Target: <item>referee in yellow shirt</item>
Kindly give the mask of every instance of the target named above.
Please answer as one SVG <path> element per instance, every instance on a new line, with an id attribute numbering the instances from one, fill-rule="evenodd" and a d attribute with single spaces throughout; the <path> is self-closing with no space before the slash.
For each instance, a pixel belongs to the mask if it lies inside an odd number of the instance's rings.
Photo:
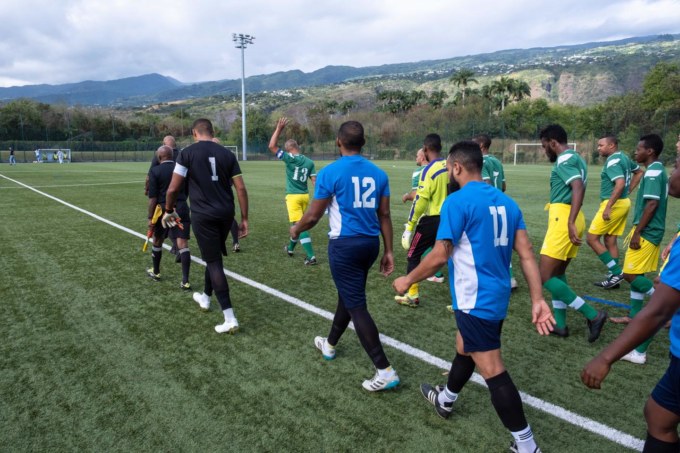
<path id="1" fill-rule="evenodd" d="M 439 225 L 441 207 L 447 195 L 447 187 L 449 182 L 445 159 L 441 158 L 441 137 L 436 134 L 429 134 L 424 138 L 423 147 L 429 164 L 422 172 L 414 201 L 402 237 L 402 247 L 407 250 L 407 274 L 416 268 L 420 262 L 423 254 L 427 249 L 434 246 Z M 404 296 L 395 296 L 395 301 L 399 304 L 415 308 L 419 305 L 419 285 L 415 282 Z"/>

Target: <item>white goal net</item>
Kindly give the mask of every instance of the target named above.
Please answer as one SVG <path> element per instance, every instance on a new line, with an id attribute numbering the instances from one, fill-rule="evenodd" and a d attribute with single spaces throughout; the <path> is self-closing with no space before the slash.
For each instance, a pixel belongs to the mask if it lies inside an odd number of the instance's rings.
<path id="1" fill-rule="evenodd" d="M 235 156 L 237 160 L 239 160 L 238 151 L 238 147 L 233 145 L 222 145 L 226 148 L 232 152 Z"/>
<path id="2" fill-rule="evenodd" d="M 34 163 L 71 163 L 71 149 L 37 149 L 33 151 L 34 153 Z"/>
<path id="3" fill-rule="evenodd" d="M 542 147 L 542 143 L 514 143 L 513 165 L 525 163 L 547 163 L 548 160 Z M 577 144 L 573 142 L 568 144 L 570 148 L 577 152 Z"/>

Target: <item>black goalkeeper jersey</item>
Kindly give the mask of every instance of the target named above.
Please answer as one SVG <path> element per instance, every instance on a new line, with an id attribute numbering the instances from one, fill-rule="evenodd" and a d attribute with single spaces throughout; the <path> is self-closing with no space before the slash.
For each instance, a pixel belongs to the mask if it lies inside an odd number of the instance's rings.
<path id="1" fill-rule="evenodd" d="M 149 198 L 157 198 L 157 203 L 164 207 L 166 200 L 166 194 L 171 181 L 175 165 L 175 161 L 166 161 L 151 168 L 149 172 Z M 177 203 L 186 201 L 187 197 L 184 191 L 179 191 L 177 198 Z"/>
<path id="2" fill-rule="evenodd" d="M 230 182 L 232 178 L 241 175 L 240 167 L 233 153 L 217 143 L 201 140 L 183 149 L 179 154 L 175 171 L 182 175 L 184 171 L 188 184 L 188 193 L 190 201 L 192 215 L 196 214 L 217 219 L 223 219 L 234 215 L 234 197 Z"/>

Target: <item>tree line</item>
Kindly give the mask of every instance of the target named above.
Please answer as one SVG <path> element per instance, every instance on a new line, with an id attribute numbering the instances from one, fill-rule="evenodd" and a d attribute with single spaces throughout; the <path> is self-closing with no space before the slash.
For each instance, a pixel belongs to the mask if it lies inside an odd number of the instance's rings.
<path id="1" fill-rule="evenodd" d="M 462 69 L 453 74 L 448 81 L 457 89 L 450 99 L 446 91 L 376 89 L 374 101 L 368 105 L 360 105 L 353 100 L 328 99 L 310 104 L 303 99 L 288 103 L 267 103 L 265 108 L 249 104 L 247 118 L 247 135 L 249 151 L 267 153 L 267 144 L 277 117 L 285 115 L 294 119 L 284 132 L 299 141 L 310 153 L 332 145 L 335 131 L 340 123 L 351 117 L 363 122 L 370 140 L 368 145 L 376 149 L 416 150 L 425 133 L 438 132 L 446 141 L 455 141 L 480 133 L 516 140 L 535 140 L 541 127 L 552 122 L 562 123 L 573 140 L 597 138 L 608 133 L 616 134 L 630 148 L 641 134 L 655 132 L 673 141 L 680 131 L 680 66 L 662 61 L 645 75 L 641 91 L 611 97 L 601 103 L 585 107 L 549 103 L 543 99 L 532 99 L 529 85 L 522 80 L 504 76 L 478 88 L 474 70 Z M 182 108 L 160 112 L 148 111 L 127 111 L 43 103 L 20 98 L 0 105 L 0 141 L 20 144 L 28 141 L 48 144 L 52 142 L 95 142 L 156 141 L 167 134 L 189 141 L 191 123 L 198 116 L 215 116 L 218 134 L 226 143 L 240 145 L 241 139 L 240 110 L 235 109 L 231 116 L 218 109 L 209 114 Z"/>

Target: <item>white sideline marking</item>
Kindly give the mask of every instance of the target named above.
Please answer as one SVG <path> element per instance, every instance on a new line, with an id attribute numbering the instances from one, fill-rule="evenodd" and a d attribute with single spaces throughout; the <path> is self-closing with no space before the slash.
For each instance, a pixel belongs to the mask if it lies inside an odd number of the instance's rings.
<path id="1" fill-rule="evenodd" d="M 33 188 L 51 188 L 74 187 L 97 186 L 116 185 L 135 184 L 139 184 L 144 183 L 143 179 L 138 181 L 117 182 L 103 183 L 95 183 L 77 184 L 61 185 L 57 184 L 51 185 L 41 185 L 31 187 Z M 20 189 L 23 187 L 0 187 L 0 190 L 5 189 Z M 9 178 L 4 177 L 8 180 Z"/>
<path id="2" fill-rule="evenodd" d="M 521 398 L 524 404 L 554 416 L 568 423 L 601 436 L 613 442 L 634 450 L 642 451 L 644 441 L 628 434 L 558 406 L 520 391 Z M 315 314 L 332 321 L 334 314 L 248 278 L 225 269 L 225 274 L 232 278 Z M 383 343 L 401 351 L 404 353 L 441 369 L 449 369 L 450 362 L 436 357 L 424 351 L 380 333 L 380 338 Z M 146 239 L 145 235 L 118 224 L 25 184 L 0 174 L 1 177 L 46 197 L 141 239 Z M 486 387 L 484 380 L 478 373 L 474 373 L 470 381 Z M 206 264 L 202 259 L 192 256 L 192 261 L 205 266 Z M 170 245 L 164 244 L 165 249 L 169 249 Z M 349 327 L 354 330 L 354 326 L 351 322 Z"/>

